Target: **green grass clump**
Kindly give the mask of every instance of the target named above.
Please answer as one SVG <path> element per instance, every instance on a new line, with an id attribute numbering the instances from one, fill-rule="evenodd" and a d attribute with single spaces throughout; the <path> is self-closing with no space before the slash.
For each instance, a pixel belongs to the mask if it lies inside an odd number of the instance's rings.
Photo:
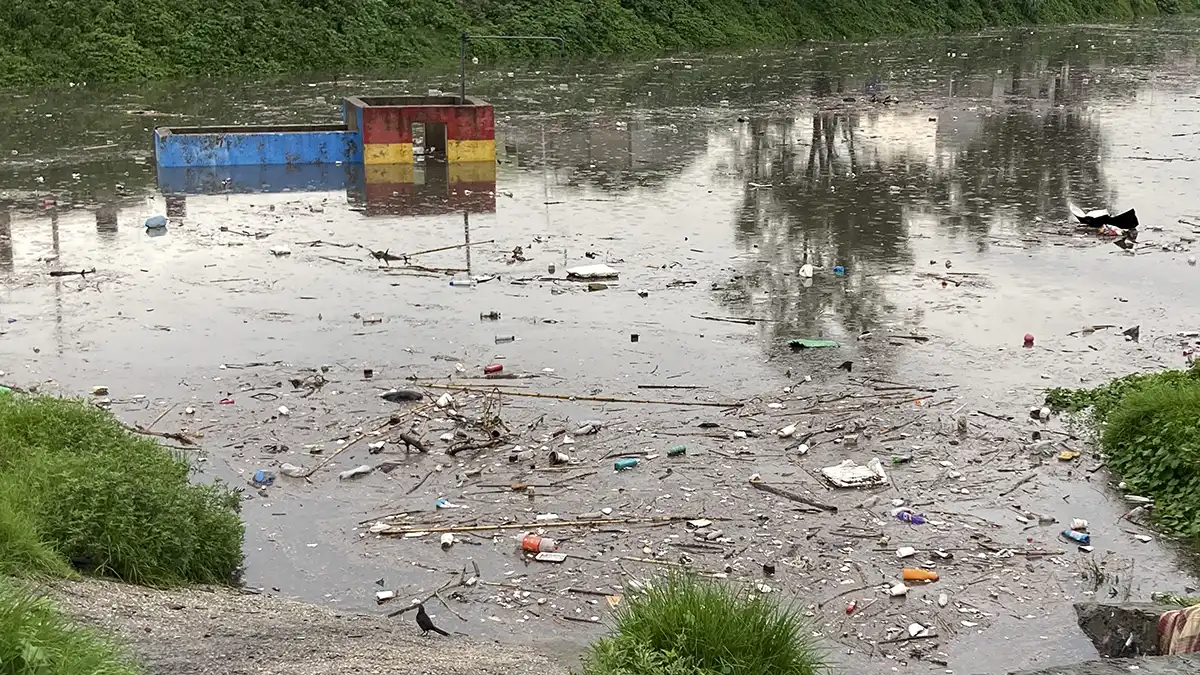
<path id="1" fill-rule="evenodd" d="M 1108 415 L 1101 439 L 1108 467 L 1126 482 L 1128 490 L 1155 498 L 1153 511 L 1156 522 L 1167 531 L 1193 538 L 1200 538 L 1200 383 L 1191 381 L 1186 383 L 1170 382 L 1156 385 L 1128 394 Z"/>
<path id="2" fill-rule="evenodd" d="M 1172 370 L 1124 376 L 1092 389 L 1050 389 L 1046 396 L 1047 405 L 1063 412 L 1091 411 L 1091 420 L 1108 468 L 1125 483 L 1128 491 L 1154 498 L 1153 518 L 1164 531 L 1193 539 L 1200 539 L 1200 367 L 1199 363 L 1186 370 Z"/>
<path id="3" fill-rule="evenodd" d="M 644 594 L 626 597 L 616 613 L 616 627 L 614 633 L 597 641 L 585 656 L 584 675 L 811 675 L 824 671 L 825 666 L 803 619 L 797 614 L 782 608 L 766 596 L 745 590 L 740 591 L 690 575 L 676 574 L 667 577 Z"/>
<path id="4" fill-rule="evenodd" d="M 119 647 L 91 631 L 75 626 L 56 610 L 48 599 L 40 597 L 8 580 L 0 578 L 0 672 L 4 675 L 137 675 L 140 671 Z"/>
<path id="5" fill-rule="evenodd" d="M 194 485 L 189 480 L 189 463 L 154 441 L 129 432 L 109 414 L 81 401 L 4 394 L 0 398 L 0 542 L 0 574 L 68 574 L 71 561 L 98 574 L 137 584 L 168 586 L 196 583 L 230 583 L 236 581 L 242 560 L 243 525 L 239 516 L 240 502 L 235 492 L 220 484 Z"/>
<path id="6" fill-rule="evenodd" d="M 1160 385 L 1175 385 L 1200 384 L 1200 361 L 1196 365 L 1186 370 L 1169 370 L 1150 373 L 1133 374 L 1114 379 L 1107 383 L 1093 388 L 1072 389 L 1068 388 L 1053 388 L 1046 392 L 1046 405 L 1059 412 L 1078 412 L 1091 408 L 1095 420 L 1099 423 L 1106 421 L 1110 413 L 1124 400 L 1127 395 Z"/>

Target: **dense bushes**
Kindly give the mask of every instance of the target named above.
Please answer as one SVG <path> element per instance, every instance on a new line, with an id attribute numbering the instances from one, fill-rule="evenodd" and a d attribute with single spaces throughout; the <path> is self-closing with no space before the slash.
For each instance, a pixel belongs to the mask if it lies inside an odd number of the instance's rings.
<path id="1" fill-rule="evenodd" d="M 917 32 L 974 30 L 991 25 L 1130 19 L 1194 9 L 1198 0 L 817 0 L 361 0 L 8 0 L 0 3 L 0 86 L 59 81 L 106 81 L 217 74 L 258 75 L 299 71 L 369 72 L 453 59 L 457 53 L 456 36 L 463 31 L 479 34 L 536 34 L 564 36 L 568 53 L 586 55 L 751 45 L 782 45 L 799 40 L 873 36 Z M 557 48 L 544 43 L 478 42 L 472 49 L 486 58 L 525 56 Z"/>
<path id="2" fill-rule="evenodd" d="M 1069 411 L 1090 410 L 1107 467 L 1124 482 L 1129 491 L 1154 498 L 1154 520 L 1166 531 L 1190 538 L 1200 538 L 1200 369 L 1199 365 L 1186 370 L 1130 375 L 1093 389 L 1072 390 L 1056 389 L 1047 393 L 1047 403 L 1057 409 Z"/>
<path id="3" fill-rule="evenodd" d="M 109 414 L 81 402 L 53 398 L 0 395 L 0 542 L 0 574 L 67 573 L 69 562 L 97 573 L 140 584 L 229 583 L 235 581 L 242 561 L 241 547 L 243 534 L 237 495 L 221 485 L 191 485 L 188 464 L 154 441 L 129 433 Z"/>
<path id="4" fill-rule="evenodd" d="M 812 675 L 824 671 L 824 663 L 802 618 L 797 614 L 777 606 L 770 597 L 749 590 L 737 591 L 724 584 L 705 581 L 689 575 L 675 574 L 655 583 L 646 593 L 626 596 L 616 613 L 615 633 L 596 642 L 585 657 L 585 675 Z"/>

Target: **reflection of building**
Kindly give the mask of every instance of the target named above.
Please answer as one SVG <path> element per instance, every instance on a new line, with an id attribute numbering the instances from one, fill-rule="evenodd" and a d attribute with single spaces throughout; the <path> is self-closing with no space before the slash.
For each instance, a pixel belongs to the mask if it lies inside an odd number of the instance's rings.
<path id="1" fill-rule="evenodd" d="M 118 219 L 119 205 L 112 203 L 105 203 L 98 206 L 95 215 L 97 233 L 111 236 L 118 232 Z"/>
<path id="2" fill-rule="evenodd" d="M 263 165 L 224 167 L 158 168 L 159 188 L 167 199 L 168 218 L 183 218 L 186 214 L 186 195 L 236 193 L 332 192 L 344 190 L 350 203 L 363 209 L 369 215 L 423 215 L 463 211 L 482 213 L 495 211 L 496 167 L 494 162 L 449 162 L 430 160 L 413 163 L 382 165 Z"/>
<path id="3" fill-rule="evenodd" d="M 347 191 L 351 204 L 365 206 L 367 215 L 391 215 L 420 216 L 463 211 L 474 213 L 490 213 L 496 210 L 496 162 L 465 162 L 453 163 L 429 161 L 415 164 L 395 164 L 367 166 L 357 177 L 356 184 Z"/>

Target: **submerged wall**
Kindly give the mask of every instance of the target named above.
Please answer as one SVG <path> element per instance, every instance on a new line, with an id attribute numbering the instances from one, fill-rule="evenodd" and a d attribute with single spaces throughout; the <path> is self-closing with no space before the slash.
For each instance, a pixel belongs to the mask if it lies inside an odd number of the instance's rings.
<path id="1" fill-rule="evenodd" d="M 6 0 L 0 3 L 0 86 L 63 82 L 95 82 L 211 75 L 254 75 L 296 72 L 364 72 L 455 60 L 458 33 L 558 35 L 566 39 L 565 51 L 574 55 L 620 54 L 757 45 L 785 45 L 808 39 L 838 39 L 921 33 L 974 31 L 988 26 L 1135 20 L 1196 9 L 1200 0 L 844 0 L 454 0 L 141 0 L 134 2 L 95 0 L 47 3 L 41 0 Z M 485 57 L 523 57 L 557 51 L 551 43 L 479 42 L 472 51 Z"/>

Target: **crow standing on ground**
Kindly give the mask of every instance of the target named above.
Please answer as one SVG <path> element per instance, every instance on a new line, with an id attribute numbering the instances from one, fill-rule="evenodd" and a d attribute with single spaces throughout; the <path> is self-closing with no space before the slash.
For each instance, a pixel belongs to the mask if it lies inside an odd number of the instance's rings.
<path id="1" fill-rule="evenodd" d="M 416 617 L 416 622 L 421 629 L 423 634 L 427 634 L 430 630 L 447 637 L 449 633 L 435 626 L 431 619 L 425 611 L 423 605 L 418 606 Z"/>

